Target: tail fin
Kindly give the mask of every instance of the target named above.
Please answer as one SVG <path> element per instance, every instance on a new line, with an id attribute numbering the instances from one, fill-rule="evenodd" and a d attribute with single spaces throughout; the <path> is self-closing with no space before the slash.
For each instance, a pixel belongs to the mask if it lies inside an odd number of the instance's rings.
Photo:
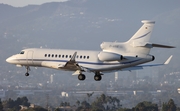
<path id="1" fill-rule="evenodd" d="M 144 23 L 140 29 L 130 38 L 127 42 L 133 45 L 134 46 L 143 46 L 148 43 L 153 29 L 153 27 L 155 23 L 155 21 L 144 20 L 140 22 Z"/>

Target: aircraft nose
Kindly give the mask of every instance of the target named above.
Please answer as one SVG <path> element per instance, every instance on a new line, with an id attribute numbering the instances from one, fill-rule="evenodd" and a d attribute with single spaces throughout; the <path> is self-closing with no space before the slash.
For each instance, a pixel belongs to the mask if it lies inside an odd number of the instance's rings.
<path id="1" fill-rule="evenodd" d="M 11 59 L 12 60 L 10 57 L 6 59 L 6 62 L 11 63 Z"/>
<path id="2" fill-rule="evenodd" d="M 16 57 L 14 56 L 12 56 L 8 58 L 7 57 L 6 62 L 11 63 L 13 64 L 17 62 Z"/>

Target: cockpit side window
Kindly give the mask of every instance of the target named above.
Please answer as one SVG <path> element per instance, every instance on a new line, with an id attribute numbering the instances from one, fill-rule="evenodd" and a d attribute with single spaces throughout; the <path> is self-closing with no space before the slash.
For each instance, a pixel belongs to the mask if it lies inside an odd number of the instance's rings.
<path id="1" fill-rule="evenodd" d="M 20 54 L 24 54 L 25 52 L 26 51 L 21 51 Z"/>

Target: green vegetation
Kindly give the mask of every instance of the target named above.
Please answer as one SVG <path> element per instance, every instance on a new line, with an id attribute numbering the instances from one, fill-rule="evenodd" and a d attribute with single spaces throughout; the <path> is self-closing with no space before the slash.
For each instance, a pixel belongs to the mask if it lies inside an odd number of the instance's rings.
<path id="1" fill-rule="evenodd" d="M 65 111 L 63 110 L 72 111 L 74 110 L 79 111 L 180 111 L 180 108 L 177 107 L 173 99 L 171 99 L 166 103 L 165 101 L 162 105 L 162 107 L 158 107 L 158 105 L 154 103 L 146 101 L 145 101 L 138 103 L 137 104 L 135 107 L 131 108 L 123 108 L 121 104 L 120 105 L 120 100 L 115 97 L 107 96 L 104 94 L 102 94 L 102 95 L 98 97 L 91 103 L 90 103 L 85 100 L 84 99 L 81 103 L 78 99 L 76 103 L 77 105 L 78 106 L 73 105 L 72 107 L 69 102 L 63 102 L 59 103 L 59 106 L 55 108 L 51 108 L 51 110 L 56 111 Z M 38 106 L 34 106 L 32 107 L 28 101 L 27 97 L 19 97 L 15 100 L 13 100 L 10 98 L 7 100 L 3 101 L 2 102 L 0 98 L 0 111 L 20 111 L 18 110 L 25 111 L 48 111 L 48 110 L 42 107 Z M 23 105 L 23 109 L 22 107 Z"/>
<path id="2" fill-rule="evenodd" d="M 138 103 L 136 106 L 130 109 L 128 108 L 122 108 L 121 103 L 120 105 L 120 100 L 115 97 L 107 96 L 103 94 L 99 97 L 97 97 L 95 101 L 90 104 L 85 101 L 82 102 L 80 106 L 78 105 L 78 107 L 76 111 L 159 111 L 161 108 L 159 109 L 157 104 L 150 102 L 146 101 Z M 173 99 L 171 99 L 167 102 L 169 103 L 163 103 L 162 107 L 162 110 L 160 111 L 180 111 L 180 108 L 177 108 L 175 103 L 174 103 Z M 78 100 L 77 103 L 77 104 L 80 104 Z"/>
<path id="3" fill-rule="evenodd" d="M 3 106 L 0 98 L 0 111 L 3 111 Z"/>
<path id="4" fill-rule="evenodd" d="M 30 102 L 29 104 L 27 97 L 25 97 L 19 98 L 19 96 L 16 100 L 12 100 L 10 97 L 8 100 L 3 101 L 2 105 L 3 103 L 3 106 L 4 109 L 6 109 L 16 110 L 14 111 L 19 110 L 21 109 L 20 105 L 28 107 L 30 106 Z"/>
<path id="5" fill-rule="evenodd" d="M 177 109 L 175 103 L 174 103 L 173 99 L 170 99 L 168 102 L 168 103 L 163 103 L 163 106 L 162 106 L 162 111 L 177 111 L 176 109 Z M 179 111 L 179 110 L 178 111 Z"/>

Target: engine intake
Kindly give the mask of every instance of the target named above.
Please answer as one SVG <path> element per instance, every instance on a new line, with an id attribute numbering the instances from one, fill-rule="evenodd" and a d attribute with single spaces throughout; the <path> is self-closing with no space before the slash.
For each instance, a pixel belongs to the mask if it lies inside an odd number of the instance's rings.
<path id="1" fill-rule="evenodd" d="M 99 60 L 102 61 L 119 61 L 123 59 L 123 56 L 119 54 L 108 52 L 103 52 L 103 51 L 99 53 L 98 56 Z"/>

